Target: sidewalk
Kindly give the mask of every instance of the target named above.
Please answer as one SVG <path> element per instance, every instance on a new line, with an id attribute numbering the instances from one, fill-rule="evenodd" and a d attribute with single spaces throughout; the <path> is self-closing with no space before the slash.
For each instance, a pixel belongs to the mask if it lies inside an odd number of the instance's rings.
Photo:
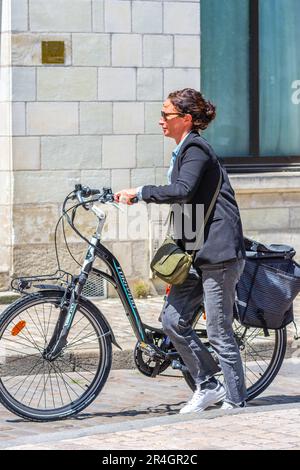
<path id="1" fill-rule="evenodd" d="M 154 379 L 143 376 L 133 367 L 133 348 L 136 342 L 122 305 L 118 299 L 99 300 L 97 304 L 113 328 L 117 340 L 124 350 L 120 351 L 114 347 L 114 367 L 102 392 L 90 406 L 75 418 L 53 423 L 31 423 L 15 416 L 0 405 L 0 448 L 13 449 L 127 449 L 286 449 L 300 449 L 300 353 L 300 341 L 296 342 L 298 349 L 294 351 L 292 358 L 286 360 L 274 382 L 260 397 L 252 401 L 245 410 L 221 411 L 216 407 L 202 414 L 179 415 L 178 412 L 191 393 L 180 373 L 169 368 L 164 374 Z M 142 320 L 154 326 L 159 326 L 158 318 L 163 301 L 161 296 L 136 301 Z M 298 297 L 295 310 L 298 323 L 299 323 L 300 302 Z M 290 339 L 294 333 L 293 326 L 289 330 Z"/>
<path id="2" fill-rule="evenodd" d="M 95 433 L 88 436 L 83 435 L 76 437 L 38 444 L 8 447 L 12 450 L 107 450 L 138 450 L 250 450 L 300 450 L 300 429 L 299 425 L 300 413 L 300 406 L 279 407 L 268 408 L 264 407 L 258 411 L 252 409 L 245 420 L 245 412 L 227 412 L 225 416 L 214 415 L 209 411 L 205 417 L 195 416 L 183 420 L 170 420 L 169 424 L 159 423 L 160 419 L 152 422 L 148 420 L 139 428 L 130 429 L 125 427 L 121 430 L 116 432 L 98 429 Z M 275 423 L 280 423 L 278 430 L 274 430 Z"/>
<path id="3" fill-rule="evenodd" d="M 113 450 L 144 449 L 160 450 L 173 449 L 296 449 L 300 450 L 300 359 L 289 359 L 285 363 L 272 385 L 258 398 L 252 401 L 246 409 L 223 411 L 216 406 L 200 414 L 194 413 L 183 415 L 177 413 L 191 393 L 182 379 L 163 375 L 154 380 L 142 376 L 135 370 L 125 370 L 113 371 L 103 391 L 87 409 L 76 418 L 54 423 L 30 423 L 17 418 L 0 408 L 0 449 L 94 449 Z"/>

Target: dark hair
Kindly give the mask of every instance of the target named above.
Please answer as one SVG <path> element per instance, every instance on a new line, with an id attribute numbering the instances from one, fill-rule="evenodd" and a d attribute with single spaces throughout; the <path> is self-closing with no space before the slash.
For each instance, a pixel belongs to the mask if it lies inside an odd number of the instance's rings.
<path id="1" fill-rule="evenodd" d="M 190 88 L 186 88 L 184 89 L 175 91 L 169 94 L 168 98 L 176 108 L 180 112 L 187 114 L 191 114 L 193 121 L 193 130 L 199 131 L 200 130 L 205 130 L 211 121 L 215 118 L 216 114 L 216 107 L 209 101 L 205 100 L 203 96 L 200 92 Z"/>

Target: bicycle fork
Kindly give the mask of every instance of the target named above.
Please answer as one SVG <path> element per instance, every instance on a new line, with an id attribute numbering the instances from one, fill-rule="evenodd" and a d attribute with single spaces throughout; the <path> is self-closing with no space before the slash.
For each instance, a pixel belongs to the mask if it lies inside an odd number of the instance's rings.
<path id="1" fill-rule="evenodd" d="M 67 340 L 78 306 L 78 300 L 92 268 L 93 263 L 95 259 L 95 247 L 98 238 L 96 234 L 91 240 L 91 244 L 87 252 L 80 274 L 77 279 L 75 287 L 70 290 L 67 289 L 59 307 L 61 311 L 52 336 L 48 344 L 43 353 L 43 358 L 51 362 L 56 359 L 67 345 Z M 67 294 L 71 291 L 71 296 L 69 300 L 67 298 Z"/>

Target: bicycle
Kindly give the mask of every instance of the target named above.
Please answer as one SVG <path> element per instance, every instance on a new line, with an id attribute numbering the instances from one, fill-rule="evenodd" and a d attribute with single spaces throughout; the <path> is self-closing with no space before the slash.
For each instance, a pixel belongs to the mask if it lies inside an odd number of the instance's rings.
<path id="1" fill-rule="evenodd" d="M 134 352 L 134 358 L 137 369 L 146 376 L 154 378 L 169 367 L 180 370 L 189 387 L 194 391 L 195 383 L 169 338 L 164 333 L 162 329 L 152 327 L 142 322 L 122 268 L 115 256 L 101 242 L 101 235 L 106 215 L 96 203 L 116 205 L 111 189 L 94 190 L 77 185 L 64 201 L 61 216 L 55 230 L 55 247 L 57 255 L 56 230 L 61 219 L 66 219 L 71 227 L 89 245 L 79 275 L 74 275 L 60 269 L 53 275 L 43 276 L 21 277 L 12 281 L 12 287 L 22 294 L 21 298 L 9 306 L 0 316 L 0 401 L 7 409 L 23 418 L 34 421 L 51 421 L 69 418 L 86 408 L 100 393 L 108 378 L 112 361 L 112 344 L 120 348 L 108 322 L 98 307 L 81 294 L 91 272 L 99 278 L 103 277 L 115 287 L 137 340 Z M 273 331 L 267 339 L 261 329 L 245 327 L 234 320 L 234 333 L 242 355 L 248 392 L 251 401 L 268 387 L 280 369 L 286 351 L 287 337 L 285 328 Z M 74 223 L 76 212 L 80 206 L 93 212 L 97 219 L 95 232 L 89 241 L 78 231 Z M 208 342 L 204 319 L 205 314 L 202 302 L 194 313 L 193 326 L 201 339 L 210 350 L 214 358 L 218 361 Z M 95 268 L 93 263 L 97 257 L 104 261 L 111 273 Z M 75 199 L 77 203 L 67 210 L 66 205 Z M 31 292 L 32 287 L 38 291 Z"/>

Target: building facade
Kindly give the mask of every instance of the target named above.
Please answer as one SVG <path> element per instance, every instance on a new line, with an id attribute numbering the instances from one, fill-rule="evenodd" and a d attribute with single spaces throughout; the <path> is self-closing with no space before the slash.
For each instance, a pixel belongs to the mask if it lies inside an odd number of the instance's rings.
<path id="1" fill-rule="evenodd" d="M 179 88 L 190 87 L 203 90 L 206 97 L 215 102 L 221 114 L 207 136 L 227 165 L 240 207 L 245 234 L 267 243 L 289 243 L 300 253 L 300 94 L 300 53 L 286 38 L 287 50 L 276 49 L 276 31 L 265 31 L 269 12 L 260 11 L 259 1 L 171 0 L 1 0 L 0 149 L 0 213 L 2 221 L 0 235 L 0 290 L 8 289 L 11 276 L 23 274 L 41 274 L 55 271 L 54 230 L 64 197 L 79 183 L 93 187 L 111 186 L 113 191 L 145 184 L 164 184 L 174 142 L 163 138 L 158 124 L 162 102 L 169 92 Z M 149 262 L 154 248 L 146 229 L 139 239 L 118 238 L 115 228 L 122 222 L 113 206 L 109 211 L 103 239 L 119 260 L 129 281 L 150 279 Z M 285 81 L 276 82 L 276 71 L 267 60 L 267 47 L 275 57 L 282 58 L 284 68 L 277 69 L 279 76 L 288 68 L 289 105 L 273 106 L 277 90 L 285 87 Z M 297 12 L 300 18 L 300 4 L 294 0 L 272 0 L 280 8 L 289 3 L 287 11 L 294 12 L 281 21 L 291 22 Z M 79 260 L 85 249 L 84 243 L 68 230 L 69 244 Z M 63 268 L 74 269 L 74 265 L 63 245 L 63 238 L 60 232 L 59 241 Z M 84 212 L 77 221 L 86 235 L 92 232 L 93 220 Z M 284 125 L 278 131 L 278 122 L 284 118 Z M 300 39 L 300 34 L 294 32 L 293 40 Z M 150 226 L 153 221 L 148 217 L 145 224 Z M 243 8 L 236 11 L 237 3 Z"/>

